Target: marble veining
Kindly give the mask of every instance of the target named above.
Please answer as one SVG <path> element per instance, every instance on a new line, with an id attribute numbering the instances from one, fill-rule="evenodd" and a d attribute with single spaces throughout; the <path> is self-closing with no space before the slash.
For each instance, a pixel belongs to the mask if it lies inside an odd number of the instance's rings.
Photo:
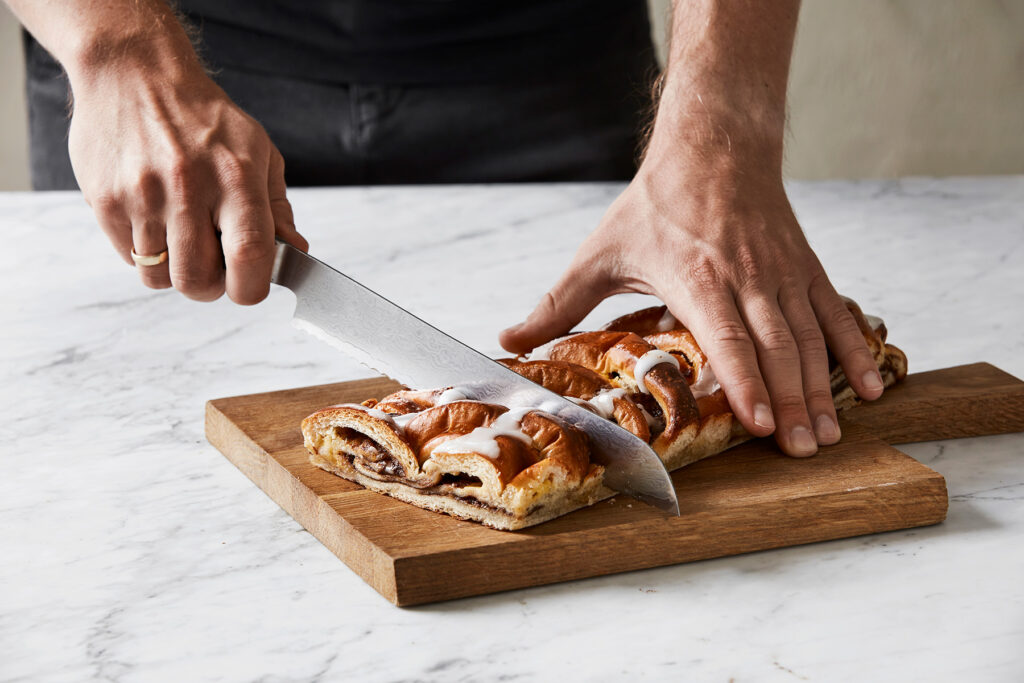
<path id="1" fill-rule="evenodd" d="M 1024 680 L 1024 475 L 1021 434 L 909 445 L 904 450 L 948 478 L 950 515 L 943 525 L 617 575 L 409 609 L 396 609 L 374 592 L 207 444 L 203 435 L 203 404 L 209 398 L 368 376 L 370 371 L 288 325 L 293 298 L 279 289 L 257 307 L 193 303 L 170 291 L 148 291 L 114 255 L 78 194 L 0 194 L 0 415 L 0 681 L 293 681 L 676 680 Z M 838 289 L 886 320 L 892 340 L 907 352 L 913 371 L 984 360 L 1024 377 L 1024 177 L 792 183 L 793 206 Z M 525 315 L 554 280 L 621 188 L 617 183 L 509 186 L 323 189 L 291 192 L 297 219 L 317 256 L 486 353 L 499 354 L 495 332 Z M 604 303 L 587 321 L 594 324 L 646 303 L 646 297 L 624 296 Z"/>

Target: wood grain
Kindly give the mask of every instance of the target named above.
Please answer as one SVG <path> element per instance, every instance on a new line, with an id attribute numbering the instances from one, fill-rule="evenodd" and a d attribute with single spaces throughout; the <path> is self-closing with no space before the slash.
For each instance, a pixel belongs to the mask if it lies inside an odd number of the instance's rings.
<path id="1" fill-rule="evenodd" d="M 849 411 L 847 417 L 868 429 L 874 436 L 893 444 L 989 435 L 1024 431 L 1024 382 L 988 363 L 983 362 L 910 375 L 898 385 L 886 390 L 882 399 L 872 403 L 864 403 Z"/>
<path id="2" fill-rule="evenodd" d="M 785 458 L 769 440 L 751 442 L 673 473 L 682 514 L 676 518 L 622 496 L 527 530 L 506 533 L 420 509 L 364 489 L 310 465 L 298 425 L 307 414 L 327 405 L 384 396 L 398 386 L 383 378 L 219 399 L 207 403 L 207 438 L 266 493 L 381 594 L 397 605 L 410 605 L 766 549 L 937 523 L 946 517 L 946 484 L 940 475 L 879 440 L 874 434 L 935 434 L 955 423 L 960 431 L 978 431 L 955 417 L 925 413 L 922 402 L 936 403 L 932 387 L 962 386 L 974 392 L 982 380 L 970 380 L 978 371 L 1003 394 L 1012 388 L 1005 378 L 975 365 L 936 372 L 912 383 L 910 392 L 888 392 L 869 415 L 854 411 L 843 425 L 844 440 L 809 459 Z M 888 423 L 887 414 L 901 421 L 908 415 L 929 422 L 913 430 Z M 1018 411 L 1007 414 L 1018 422 L 992 425 L 1002 431 L 1024 429 Z M 942 405 L 959 403 L 952 395 Z"/>

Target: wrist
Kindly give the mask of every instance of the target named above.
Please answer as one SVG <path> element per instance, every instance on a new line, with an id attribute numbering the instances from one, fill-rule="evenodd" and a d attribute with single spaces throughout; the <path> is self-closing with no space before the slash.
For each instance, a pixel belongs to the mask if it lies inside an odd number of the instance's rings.
<path id="1" fill-rule="evenodd" d="M 155 27 L 147 28 L 127 25 L 87 32 L 76 37 L 58 57 L 67 72 L 72 89 L 76 96 L 114 80 L 131 79 L 141 77 L 149 83 L 185 81 L 206 74 L 188 36 L 172 15 Z"/>
<path id="2" fill-rule="evenodd" d="M 685 162 L 700 161 L 714 172 L 728 172 L 752 165 L 781 172 L 784 131 L 784 104 L 735 88 L 708 88 L 697 82 L 679 80 L 667 84 L 660 98 L 656 116 L 644 158 L 682 157 Z"/>

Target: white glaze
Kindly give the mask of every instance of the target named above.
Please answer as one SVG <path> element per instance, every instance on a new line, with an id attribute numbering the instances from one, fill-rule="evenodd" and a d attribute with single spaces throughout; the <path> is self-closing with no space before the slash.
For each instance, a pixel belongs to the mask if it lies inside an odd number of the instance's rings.
<path id="1" fill-rule="evenodd" d="M 648 427 L 653 430 L 658 429 L 664 426 L 664 421 L 653 416 L 647 410 L 642 404 L 636 403 L 637 406 L 646 420 Z"/>
<path id="2" fill-rule="evenodd" d="M 690 386 L 690 391 L 695 399 L 699 399 L 714 393 L 721 388 L 716 376 L 708 362 L 705 362 L 701 369 L 696 382 Z"/>
<path id="3" fill-rule="evenodd" d="M 391 419 L 394 424 L 401 429 L 404 429 L 416 416 L 420 415 L 422 411 L 419 411 L 402 414 L 397 414 L 391 415 Z"/>
<path id="4" fill-rule="evenodd" d="M 375 408 L 371 408 L 360 404 L 350 403 L 346 403 L 344 404 L 340 404 L 336 407 L 342 407 L 356 409 L 366 413 L 375 418 L 389 422 L 394 422 L 394 416 L 390 414 Z"/>
<path id="5" fill-rule="evenodd" d="M 664 363 L 668 363 L 679 369 L 679 360 L 667 352 L 659 349 L 652 349 L 639 358 L 635 364 L 634 373 L 634 378 L 640 392 L 646 394 L 650 393 L 647 388 L 645 382 L 645 376 L 654 366 Z"/>
<path id="6" fill-rule="evenodd" d="M 1024 434 L 899 445 L 900 449 L 944 475 L 951 495 L 948 519 L 936 526 L 752 553 L 400 610 L 382 598 L 221 455 L 204 437 L 202 407 L 206 399 L 369 377 L 373 374 L 346 356 L 288 325 L 296 299 L 278 286 L 256 307 L 194 303 L 171 291 L 142 288 L 136 269 L 121 265 L 79 193 L 0 194 L 0 326 L 0 502 L 0 679 L 15 681 L 386 681 L 513 680 L 908 681 L 1019 681 L 1024 521 Z M 789 184 L 787 188 L 802 226 L 835 285 L 884 318 L 894 343 L 908 353 L 912 373 L 984 360 L 1024 378 L 1024 277 L 1024 176 Z M 620 183 L 288 189 L 296 220 L 317 256 L 490 356 L 502 356 L 495 332 L 529 313 L 624 186 Z M 591 330 L 622 314 L 655 304 L 647 297 L 624 295 L 606 300 L 580 327 Z M 39 438 L 54 429 L 54 409 L 60 413 L 60 439 Z M 626 506 L 621 496 L 598 506 Z"/>
<path id="7" fill-rule="evenodd" d="M 865 314 L 865 318 L 868 324 L 873 330 L 878 331 L 880 327 L 885 323 L 882 318 L 873 315 Z"/>
<path id="8" fill-rule="evenodd" d="M 596 413 L 609 420 L 614 414 L 614 400 L 623 397 L 628 393 L 622 388 L 610 388 L 602 390 L 587 402 L 594 408 Z"/>
<path id="9" fill-rule="evenodd" d="M 550 360 L 550 352 L 555 345 L 566 339 L 572 335 L 564 335 L 564 336 L 556 338 L 544 344 L 533 349 L 530 353 L 526 355 L 526 360 Z"/>
<path id="10" fill-rule="evenodd" d="M 469 400 L 469 397 L 465 394 L 463 390 L 457 387 L 451 387 L 442 392 L 437 398 L 434 403 L 434 405 L 445 405 L 457 401 L 462 401 Z"/>
<path id="11" fill-rule="evenodd" d="M 523 416 L 536 409 L 527 407 L 525 408 L 512 408 L 498 416 L 491 424 L 485 427 L 478 427 L 466 434 L 444 442 L 433 450 L 434 453 L 476 453 L 492 459 L 498 458 L 500 454 L 500 448 L 496 437 L 503 436 L 515 438 L 527 444 L 532 444 L 532 439 L 521 431 L 520 426 Z"/>

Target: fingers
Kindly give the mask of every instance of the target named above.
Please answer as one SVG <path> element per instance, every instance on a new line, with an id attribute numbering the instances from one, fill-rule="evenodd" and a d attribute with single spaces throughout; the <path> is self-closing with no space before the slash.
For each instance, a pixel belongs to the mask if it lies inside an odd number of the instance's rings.
<path id="1" fill-rule="evenodd" d="M 608 279 L 601 266 L 596 263 L 590 264 L 577 258 L 556 284 L 544 297 L 523 323 L 509 328 L 500 333 L 499 342 L 506 350 L 515 353 L 525 353 L 550 340 L 566 334 L 590 312 L 595 306 L 612 293 L 609 289 Z"/>
<path id="2" fill-rule="evenodd" d="M 239 162 L 233 172 L 222 180 L 225 190 L 215 219 L 221 231 L 221 244 L 226 268 L 225 289 L 232 301 L 244 305 L 252 305 L 264 299 L 268 293 L 275 252 L 274 242 L 275 224 L 269 201 L 267 169 L 257 172 L 246 164 Z"/>
<path id="3" fill-rule="evenodd" d="M 877 399 L 883 392 L 884 386 L 875 361 L 854 318 L 827 278 L 822 276 L 812 281 L 808 294 L 810 303 L 820 323 L 826 342 L 841 366 L 850 384 L 860 397 L 869 400 Z"/>
<path id="4" fill-rule="evenodd" d="M 736 416 L 747 431 L 756 436 L 768 436 L 776 427 L 768 392 L 762 379 L 754 344 L 738 311 L 731 293 L 725 289 L 718 291 L 704 291 L 690 303 L 679 299 L 665 298 L 672 313 L 692 331 L 706 354 Z"/>
<path id="5" fill-rule="evenodd" d="M 157 255 L 167 249 L 166 227 L 163 218 L 151 215 L 133 220 L 131 237 L 135 253 L 141 256 Z M 172 286 L 169 270 L 169 259 L 159 264 L 147 266 L 137 266 L 140 278 L 145 286 L 156 289 L 164 289 Z"/>
<path id="6" fill-rule="evenodd" d="M 116 251 L 127 264 L 134 265 L 131 255 L 132 245 L 132 223 L 122 202 L 114 196 L 104 196 L 89 202 L 101 228 L 110 240 Z"/>
<path id="7" fill-rule="evenodd" d="M 801 374 L 803 382 L 803 393 L 807 410 L 816 440 L 820 446 L 837 443 L 841 437 L 831 391 L 828 354 L 819 324 L 805 293 L 794 290 L 783 290 L 778 297 L 781 311 L 791 331 L 799 352 Z"/>
<path id="8" fill-rule="evenodd" d="M 817 442 L 812 429 L 806 407 L 800 353 L 788 322 L 779 307 L 778 303 L 760 295 L 753 295 L 740 300 L 740 309 L 750 331 L 767 388 L 770 394 L 773 413 L 777 423 L 776 439 L 783 451 L 790 455 L 802 457 L 814 454 L 817 450 Z"/>
<path id="9" fill-rule="evenodd" d="M 213 301 L 220 297 L 224 290 L 224 271 L 221 258 L 221 248 L 209 214 L 204 211 L 191 208 L 182 210 L 169 220 L 167 228 L 167 237 L 169 253 L 168 263 L 171 282 L 176 289 L 189 298 L 199 301 Z"/>
<path id="10" fill-rule="evenodd" d="M 276 148 L 272 150 L 268 172 L 268 193 L 271 211 L 273 217 L 276 236 L 300 250 L 308 251 L 308 242 L 296 229 L 291 205 L 286 196 L 286 186 L 284 172 L 284 159 Z"/>

